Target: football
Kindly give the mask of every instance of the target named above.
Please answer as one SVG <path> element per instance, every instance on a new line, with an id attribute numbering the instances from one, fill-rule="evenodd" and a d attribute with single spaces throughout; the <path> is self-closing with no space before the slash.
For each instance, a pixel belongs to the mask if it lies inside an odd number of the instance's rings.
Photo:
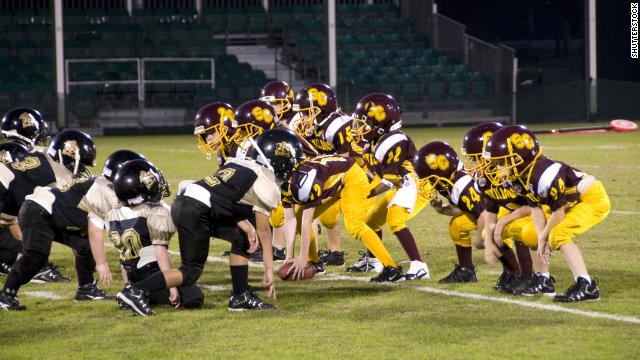
<path id="1" fill-rule="evenodd" d="M 293 262 L 285 262 L 278 270 L 278 275 L 281 280 L 294 280 L 290 278 L 291 274 L 288 274 L 289 270 L 293 264 Z M 307 264 L 307 266 L 304 271 L 302 279 L 296 279 L 299 280 L 306 280 L 310 279 L 314 277 L 316 273 L 315 267 L 311 264 Z"/>

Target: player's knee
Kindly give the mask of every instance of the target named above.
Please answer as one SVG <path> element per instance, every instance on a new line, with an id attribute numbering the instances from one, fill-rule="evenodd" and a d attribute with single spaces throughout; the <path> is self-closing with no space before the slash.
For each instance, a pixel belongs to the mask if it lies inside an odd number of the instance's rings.
<path id="1" fill-rule="evenodd" d="M 47 264 L 47 256 L 40 253 L 31 251 L 27 251 L 14 265 L 12 269 L 18 277 L 20 283 L 24 284 L 30 281 L 38 272 L 41 269 Z"/>
<path id="2" fill-rule="evenodd" d="M 345 218 L 345 229 L 349 235 L 353 238 L 360 239 L 363 232 L 364 232 L 366 225 L 364 221 L 347 221 Z"/>
<path id="3" fill-rule="evenodd" d="M 232 253 L 230 254 L 238 255 L 246 258 L 250 258 L 250 254 L 246 251 L 250 248 L 250 244 L 248 240 L 245 236 L 241 235 L 236 237 L 236 238 L 232 240 L 231 248 L 230 252 Z"/>
<path id="4" fill-rule="evenodd" d="M 523 244 L 531 249 L 536 249 L 538 240 L 537 233 L 533 224 L 529 224 L 531 225 L 524 226 L 521 230 L 519 238 Z"/>
<path id="5" fill-rule="evenodd" d="M 190 286 L 194 284 L 199 278 L 203 272 L 203 266 L 198 264 L 185 264 L 183 263 L 179 269 L 182 274 L 183 280 L 182 286 Z"/>
<path id="6" fill-rule="evenodd" d="M 550 232 L 549 237 L 549 244 L 552 250 L 558 250 L 564 245 L 568 243 L 572 242 L 572 237 L 569 232 L 565 231 L 562 229 L 557 229 L 555 228 Z"/>
<path id="7" fill-rule="evenodd" d="M 394 233 L 398 232 L 406 228 L 406 223 L 404 222 L 390 222 L 389 224 L 388 222 L 388 227 L 391 232 Z"/>

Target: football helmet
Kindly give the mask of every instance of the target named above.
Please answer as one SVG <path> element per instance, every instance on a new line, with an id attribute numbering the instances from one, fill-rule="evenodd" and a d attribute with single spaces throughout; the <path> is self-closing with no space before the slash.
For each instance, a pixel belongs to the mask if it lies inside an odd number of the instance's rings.
<path id="1" fill-rule="evenodd" d="M 7 142 L 0 144 L 0 162 L 7 164 L 13 163 L 15 161 L 19 161 L 23 159 L 29 152 L 28 148 L 20 143 L 16 142 Z"/>
<path id="2" fill-rule="evenodd" d="M 211 157 L 213 153 L 223 151 L 225 147 L 229 145 L 230 142 L 232 122 L 234 118 L 234 110 L 231 105 L 221 102 L 215 102 L 206 105 L 199 110 L 196 115 L 194 121 L 194 132 L 197 142 L 197 148 L 209 158 Z"/>
<path id="3" fill-rule="evenodd" d="M 90 135 L 80 131 L 72 129 L 65 129 L 54 136 L 48 148 L 47 153 L 55 160 L 62 164 L 70 170 L 76 175 L 87 170 L 86 167 L 91 167 L 95 166 L 96 154 L 96 147 L 94 141 Z"/>
<path id="4" fill-rule="evenodd" d="M 537 159 L 541 153 L 540 147 L 537 138 L 532 132 L 522 125 L 512 125 L 502 127 L 491 136 L 485 147 L 483 154 L 484 160 L 490 162 L 484 171 L 487 178 L 493 185 L 499 186 L 509 181 L 513 181 L 521 178 L 528 169 Z"/>
<path id="5" fill-rule="evenodd" d="M 305 137 L 310 136 L 313 131 L 314 125 L 318 123 L 318 118 L 323 119 L 338 109 L 336 96 L 334 91 L 328 85 L 321 83 L 313 83 L 304 88 L 297 94 L 292 109 L 296 112 L 300 114 L 300 120 L 296 125 L 296 131 L 301 135 Z"/>
<path id="6" fill-rule="evenodd" d="M 419 179 L 419 188 L 423 195 L 432 198 L 436 195 L 434 190 L 442 190 L 450 192 L 454 185 L 452 182 L 453 177 L 460 165 L 460 160 L 454 149 L 447 143 L 440 141 L 436 141 L 427 144 L 420 148 L 412 160 L 414 168 Z"/>
<path id="7" fill-rule="evenodd" d="M 276 128 L 265 132 L 256 140 L 256 151 L 253 152 L 252 158 L 258 163 L 271 168 L 274 172 L 277 182 L 281 184 L 289 180 L 296 165 L 305 159 L 303 147 L 297 135 L 288 129 Z"/>
<path id="8" fill-rule="evenodd" d="M 236 109 L 234 117 L 232 121 L 232 126 L 235 132 L 232 138 L 237 144 L 241 144 L 246 140 L 260 135 L 266 130 L 272 129 L 275 125 L 276 115 L 275 111 L 269 103 L 261 100 L 251 100 L 242 104 Z"/>
<path id="9" fill-rule="evenodd" d="M 290 111 L 291 111 L 294 100 L 294 92 L 287 82 L 283 81 L 271 81 L 264 86 L 261 90 L 261 95 L 260 99 L 271 104 L 273 106 L 279 121 Z"/>
<path id="10" fill-rule="evenodd" d="M 119 200 L 129 205 L 136 205 L 147 201 L 152 202 L 159 202 L 165 194 L 162 188 L 169 185 L 162 184 L 164 180 L 160 173 L 155 166 L 146 160 L 142 159 L 129 160 L 121 166 L 115 174 L 113 182 L 115 193 Z"/>
<path id="11" fill-rule="evenodd" d="M 122 165 L 127 161 L 140 159 L 145 160 L 144 156 L 133 151 L 129 150 L 117 150 L 110 155 L 106 160 L 101 175 L 111 182 L 113 182 L 115 174 Z"/>
<path id="12" fill-rule="evenodd" d="M 474 126 L 465 134 L 461 151 L 463 158 L 464 171 L 473 176 L 481 176 L 483 171 L 487 164 L 484 160 L 482 156 L 485 146 L 492 134 L 502 127 L 502 124 L 497 122 L 485 122 Z"/>
<path id="13" fill-rule="evenodd" d="M 4 115 L 0 124 L 1 131 L 5 138 L 18 141 L 28 146 L 33 146 L 39 143 L 44 143 L 46 136 L 46 124 L 40 112 L 35 109 L 23 107 L 24 108 L 16 108 L 9 111 Z"/>
<path id="14" fill-rule="evenodd" d="M 401 129 L 401 111 L 397 102 L 392 96 L 381 93 L 373 93 L 367 95 L 360 99 L 352 116 L 353 120 L 352 130 L 352 134 L 357 141 L 371 141 L 379 139 L 382 135 L 391 131 Z"/>

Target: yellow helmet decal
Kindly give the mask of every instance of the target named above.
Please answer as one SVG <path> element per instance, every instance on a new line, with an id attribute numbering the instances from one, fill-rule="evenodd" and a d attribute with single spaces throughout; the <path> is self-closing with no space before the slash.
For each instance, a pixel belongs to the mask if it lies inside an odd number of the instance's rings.
<path id="1" fill-rule="evenodd" d="M 449 161 L 448 160 L 445 155 L 439 154 L 441 155 L 438 155 L 431 153 L 425 159 L 426 162 L 429 167 L 430 168 L 434 170 L 439 169 L 443 171 L 448 169 L 450 165 Z"/>
<path id="2" fill-rule="evenodd" d="M 265 123 L 270 124 L 273 120 L 273 115 L 269 109 L 267 108 L 262 108 L 258 106 L 257 106 L 252 109 L 252 113 L 257 120 L 267 122 Z"/>
<path id="3" fill-rule="evenodd" d="M 313 102 L 317 103 L 320 106 L 324 106 L 326 105 L 328 101 L 328 97 L 326 93 L 317 89 L 312 87 L 308 89 L 308 92 Z"/>
<path id="4" fill-rule="evenodd" d="M 234 111 L 231 109 L 227 109 L 223 107 L 219 107 L 217 110 L 217 112 L 222 120 L 223 121 L 226 119 L 230 119 L 228 120 L 233 121 L 234 117 Z"/>
<path id="5" fill-rule="evenodd" d="M 375 120 L 379 122 L 385 120 L 386 118 L 386 113 L 383 107 L 372 102 L 367 102 L 365 105 L 365 110 L 367 110 L 367 117 L 375 118 Z"/>
<path id="6" fill-rule="evenodd" d="M 526 133 L 521 134 L 515 133 L 509 137 L 509 139 L 511 144 L 516 147 L 516 148 L 521 150 L 525 148 L 525 147 L 530 150 L 534 148 L 534 142 L 530 135 Z"/>

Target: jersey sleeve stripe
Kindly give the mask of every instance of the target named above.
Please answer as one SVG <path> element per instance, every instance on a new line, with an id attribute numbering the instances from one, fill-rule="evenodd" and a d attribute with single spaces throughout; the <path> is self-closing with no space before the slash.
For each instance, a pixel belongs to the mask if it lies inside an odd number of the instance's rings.
<path id="1" fill-rule="evenodd" d="M 536 191 L 538 195 L 543 198 L 546 198 L 549 190 L 553 181 L 559 173 L 561 166 L 562 165 L 558 163 L 554 163 L 546 169 L 541 176 L 538 182 Z"/>
<path id="2" fill-rule="evenodd" d="M 461 193 L 469 184 L 472 180 L 471 176 L 467 175 L 465 175 L 456 181 L 453 188 L 451 192 L 451 199 L 453 203 L 457 206 L 459 202 Z"/>

